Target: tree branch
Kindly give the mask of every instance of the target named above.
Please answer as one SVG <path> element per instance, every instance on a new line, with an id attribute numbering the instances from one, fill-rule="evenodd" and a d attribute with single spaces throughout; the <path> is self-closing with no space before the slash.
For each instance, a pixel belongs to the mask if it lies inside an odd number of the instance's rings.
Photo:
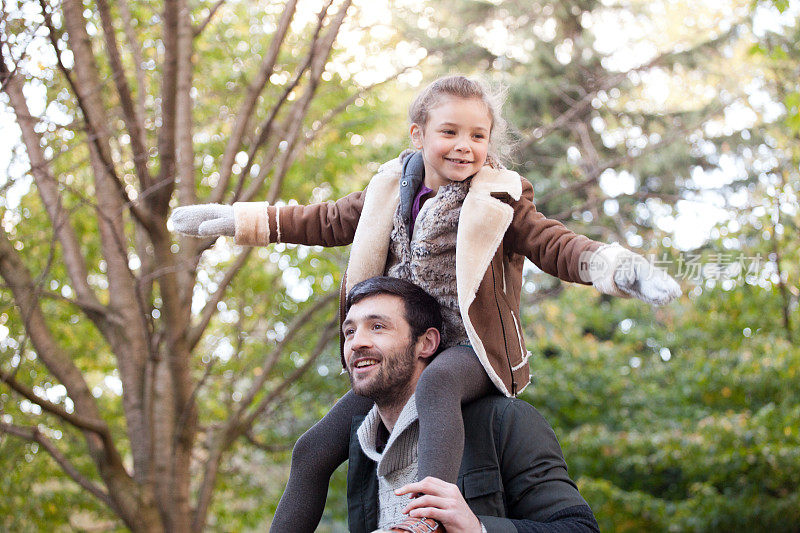
<path id="1" fill-rule="evenodd" d="M 524 307 L 529 308 L 534 307 L 543 301 L 557 296 L 564 291 L 565 285 L 562 281 L 556 278 L 553 286 L 539 290 L 531 294 L 523 293 Z"/>
<path id="2" fill-rule="evenodd" d="M 124 321 L 119 317 L 111 312 L 107 307 L 90 302 L 86 302 L 80 299 L 68 298 L 57 292 L 44 290 L 40 292 L 43 297 L 65 302 L 78 308 L 87 316 L 91 318 L 94 316 L 100 316 L 118 326 L 124 326 Z"/>
<path id="3" fill-rule="evenodd" d="M 233 265 L 227 270 L 223 279 L 219 284 L 217 289 L 204 307 L 201 313 L 201 317 L 198 323 L 190 329 L 187 335 L 187 341 L 190 350 L 193 350 L 201 338 L 211 320 L 217 311 L 217 305 L 222 299 L 228 287 L 235 276 L 246 263 L 250 256 L 253 248 L 248 248 L 237 257 Z"/>
<path id="4" fill-rule="evenodd" d="M 25 46 L 20 54 L 18 58 L 11 58 L 11 68 L 9 70 L 12 74 L 17 72 L 19 65 L 25 58 L 29 56 L 27 49 L 30 43 L 30 40 Z M 5 91 L 6 87 L 6 84 L 10 78 L 3 76 L 0 80 L 0 91 Z M 43 22 L 35 25 L 29 31 L 30 35 L 35 35 L 43 25 Z M 2 11 L 3 15 L 1 21 L 5 22 L 7 17 L 5 11 Z M 0 42 L 0 49 L 4 43 L 7 47 L 7 40 L 3 39 Z M 2 54 L 2 50 L 0 50 L 0 55 Z"/>
<path id="5" fill-rule="evenodd" d="M 126 73 L 123 67 L 109 6 L 106 0 L 97 0 L 97 4 L 106 44 L 106 48 L 112 71 L 112 77 L 119 95 L 123 119 L 129 133 L 132 151 L 134 167 L 139 178 L 142 191 L 151 186 L 152 180 L 147 165 L 147 149 L 143 142 L 144 136 L 144 126 L 143 117 L 139 115 L 128 84 Z"/>
<path id="6" fill-rule="evenodd" d="M 330 321 L 319 338 L 317 344 L 306 362 L 287 377 L 264 398 L 259 402 L 258 406 L 247 415 L 237 424 L 236 431 L 237 437 L 250 429 L 255 419 L 259 417 L 270 405 L 282 395 L 284 391 L 305 373 L 321 354 L 329 342 L 338 335 L 338 316 Z"/>
<path id="7" fill-rule="evenodd" d="M 178 0 L 165 0 L 162 16 L 163 23 L 162 40 L 164 48 L 164 59 L 162 67 L 161 106 L 161 127 L 159 131 L 157 144 L 160 163 L 159 172 L 155 182 L 155 188 L 148 199 L 154 213 L 161 217 L 166 217 L 168 206 L 175 184 L 175 163 L 177 95 L 178 63 L 180 42 L 178 38 L 179 24 L 179 10 L 180 6 Z"/>
<path id="8" fill-rule="evenodd" d="M 198 490 L 197 505 L 193 522 L 193 529 L 198 530 L 202 529 L 213 494 L 213 489 L 223 454 L 238 437 L 250 431 L 254 419 L 265 410 L 293 383 L 303 375 L 317 359 L 338 330 L 338 316 L 335 320 L 331 321 L 319 337 L 317 344 L 306 362 L 286 378 L 274 389 L 270 393 L 249 416 L 241 420 L 238 415 L 244 413 L 242 409 L 237 410 L 237 414 L 230 418 L 211 440 L 209 454 L 204 469 L 203 479 Z"/>
<path id="9" fill-rule="evenodd" d="M 218 9 L 224 4 L 226 0 L 218 0 L 216 4 L 212 7 L 208 15 L 202 23 L 193 29 L 193 37 L 196 38 L 202 33 L 213 18 Z"/>
<path id="10" fill-rule="evenodd" d="M 267 453 L 277 453 L 286 452 L 292 449 L 292 444 L 285 443 L 277 443 L 273 444 L 262 442 L 256 438 L 252 431 L 249 431 L 244 434 L 245 439 L 256 447 Z"/>
<path id="11" fill-rule="evenodd" d="M 145 98 L 147 87 L 144 71 L 142 67 L 143 59 L 140 45 L 133 30 L 132 18 L 127 0 L 118 0 L 117 3 L 119 9 L 128 46 L 133 58 L 135 76 L 137 84 L 136 90 L 137 98 L 137 114 L 140 120 L 144 121 L 146 114 Z M 140 142 L 143 146 L 147 146 L 146 137 L 146 132 L 143 121 L 140 128 L 141 137 Z"/>
<path id="12" fill-rule="evenodd" d="M 56 344 L 49 330 L 39 304 L 33 280 L 27 269 L 10 243 L 4 230 L 0 226 L 0 274 L 6 281 L 14 296 L 14 300 L 23 319 L 25 329 L 34 345 L 39 358 L 45 365 L 67 389 L 69 395 L 75 403 L 77 410 L 84 413 L 91 419 L 100 419 L 96 404 L 81 373 L 73 363 L 68 355 L 63 353 Z"/>
<path id="13" fill-rule="evenodd" d="M 302 127 L 303 118 L 306 114 L 319 83 L 334 42 L 343 22 L 351 2 L 350 0 L 345 0 L 331 23 L 327 32 L 322 38 L 313 45 L 311 55 L 311 63 L 309 75 L 309 81 L 304 93 L 290 110 L 286 119 L 287 129 L 286 148 L 277 166 L 267 196 L 267 201 L 272 202 L 279 196 L 286 173 L 296 157 L 295 150 Z M 250 199 L 261 189 L 261 183 L 257 179 L 242 197 L 245 202 Z"/>
<path id="14" fill-rule="evenodd" d="M 58 67 L 66 79 L 76 98 L 83 115 L 91 153 L 98 160 L 98 175 L 106 177 L 111 180 L 121 200 L 129 209 L 136 220 L 146 228 L 151 228 L 152 224 L 150 214 L 142 209 L 134 202 L 130 198 L 125 190 L 125 186 L 120 179 L 113 164 L 107 139 L 107 133 L 104 126 L 97 127 L 108 122 L 103 116 L 102 105 L 94 104 L 90 107 L 84 97 L 86 91 L 81 91 L 63 62 L 51 16 L 45 5 L 45 0 L 39 0 L 53 50 L 55 54 Z M 76 65 L 82 61 L 88 61 L 88 64 L 80 67 L 88 70 L 94 67 L 94 58 L 91 54 L 91 46 L 87 47 L 85 42 L 73 47 Z M 83 20 L 82 11 L 82 6 L 76 6 L 73 1 L 64 3 L 65 20 L 74 24 L 78 22 L 71 19 L 77 16 L 75 11 L 80 10 L 80 19 Z M 71 37 L 80 42 L 80 36 L 70 33 Z M 98 94 L 97 90 L 91 89 L 87 92 Z M 82 31 L 85 35 L 85 24 Z"/>
<path id="15" fill-rule="evenodd" d="M 672 51 L 660 54 L 646 63 L 632 69 L 609 76 L 596 85 L 592 90 L 588 90 L 583 97 L 549 124 L 537 127 L 528 134 L 515 148 L 522 151 L 531 145 L 540 141 L 555 131 L 562 128 L 574 119 L 588 110 L 591 106 L 592 101 L 600 91 L 608 90 L 619 85 L 633 73 L 646 71 L 675 58 L 677 53 Z"/>
<path id="16" fill-rule="evenodd" d="M 164 466 L 169 469 L 169 476 L 158 480 L 157 494 L 167 499 L 159 504 L 169 530 L 188 531 L 191 527 L 191 493 L 189 472 L 197 425 L 197 403 L 192 394 L 193 389 L 190 365 L 190 349 L 185 336 L 189 321 L 190 310 L 184 303 L 181 281 L 189 285 L 190 277 L 177 270 L 171 247 L 172 241 L 165 225 L 159 224 L 159 233 L 152 236 L 155 261 L 168 270 L 159 279 L 159 290 L 163 304 L 161 309 L 164 332 L 172 414 L 166 418 L 154 413 L 155 440 L 163 432 L 164 444 L 169 443 L 169 455 L 159 459 L 159 467 Z M 191 100 L 190 96 L 192 71 L 188 0 L 165 0 L 162 11 L 164 56 L 162 68 L 161 103 L 161 123 L 157 143 L 160 166 L 155 190 L 148 202 L 159 221 L 165 221 L 176 182 L 176 169 L 184 183 L 181 187 L 181 201 L 191 201 L 194 196 L 194 168 L 191 135 Z"/>
<path id="17" fill-rule="evenodd" d="M 634 153 L 628 152 L 609 161 L 600 161 L 596 151 L 588 138 L 588 129 L 584 130 L 584 135 L 581 139 L 585 150 L 589 155 L 589 161 L 585 166 L 586 177 L 582 180 L 564 187 L 552 190 L 536 200 L 538 204 L 543 205 L 557 196 L 562 196 L 566 193 L 571 193 L 579 191 L 596 182 L 605 170 L 619 167 L 630 163 L 646 154 L 665 147 L 682 138 L 690 131 L 698 127 L 700 122 L 679 129 L 671 130 L 670 135 L 655 143 L 650 143 L 638 152 Z M 711 114 L 719 110 L 718 106 L 712 106 L 708 113 Z M 573 210 L 564 213 L 569 214 L 577 210 Z M 585 124 L 581 123 L 585 129 Z"/>
<path id="18" fill-rule="evenodd" d="M 29 387 L 17 381 L 12 375 L 0 370 L 0 381 L 4 382 L 13 390 L 33 403 L 40 406 L 43 410 L 48 412 L 79 429 L 83 430 L 92 431 L 105 438 L 108 432 L 108 426 L 101 420 L 93 420 L 74 413 L 69 413 L 63 406 L 53 403 L 46 399 L 40 397 Z"/>
<path id="19" fill-rule="evenodd" d="M 187 0 L 180 0 L 178 16 L 178 57 L 176 127 L 177 145 L 177 173 L 179 182 L 178 191 L 178 199 L 180 205 L 196 204 L 193 134 L 193 121 L 192 112 L 193 102 L 191 94 L 193 73 L 193 44 L 190 14 L 190 9 Z"/>
<path id="20" fill-rule="evenodd" d="M 97 310 L 105 310 L 88 282 L 88 272 L 78 239 L 62 204 L 58 184 L 43 153 L 41 136 L 35 130 L 37 119 L 31 115 L 23 92 L 22 81 L 14 72 L 9 72 L 0 46 L 0 77 L 16 115 L 31 166 L 31 172 L 37 185 L 37 189 L 47 212 L 56 237 L 61 245 L 65 265 L 70 279 L 80 300 Z"/>
<path id="21" fill-rule="evenodd" d="M 346 110 L 347 107 L 353 103 L 360 97 L 374 89 L 395 79 L 409 70 L 419 67 L 425 59 L 424 57 L 423 60 L 412 66 L 408 66 L 403 68 L 384 80 L 372 84 L 358 89 L 355 93 L 334 108 L 327 111 L 322 118 L 315 122 L 310 131 L 306 132 L 300 147 L 304 148 L 314 141 L 321 131 L 337 116 Z"/>
<path id="22" fill-rule="evenodd" d="M 276 30 L 271 40 L 269 48 L 263 59 L 259 71 L 247 89 L 247 94 L 237 114 L 235 123 L 220 164 L 220 179 L 208 202 L 219 203 L 222 199 L 229 183 L 236 154 L 239 150 L 245 133 L 250 123 L 257 101 L 274 69 L 277 58 L 296 8 L 297 0 L 289 0 L 283 11 Z M 273 119 L 276 111 L 270 114 Z M 262 128 L 262 132 L 270 130 Z M 283 102 L 282 98 L 279 103 Z"/>
<path id="23" fill-rule="evenodd" d="M 273 158 L 279 147 L 281 135 L 273 136 L 274 123 L 279 112 L 287 101 L 292 93 L 299 84 L 304 74 L 311 64 L 316 50 L 316 44 L 319 39 L 327 11 L 331 4 L 331 0 L 329 0 L 318 15 L 317 24 L 314 31 L 308 53 L 301 64 L 297 68 L 292 81 L 284 88 L 283 92 L 271 109 L 267 117 L 257 129 L 258 135 L 248 151 L 248 160 L 239 174 L 238 182 L 234 192 L 232 202 L 237 201 L 241 196 L 245 181 L 249 175 L 256 153 L 268 140 L 275 139 L 272 143 L 272 148 L 268 151 L 269 157 L 264 157 L 264 164 L 255 182 L 257 189 L 260 189 L 268 172 L 274 165 Z M 271 198 L 270 202 L 275 201 Z M 285 131 L 285 127 L 281 131 Z"/>
<path id="24" fill-rule="evenodd" d="M 132 523 L 133 510 L 138 504 L 133 501 L 131 480 L 109 431 L 96 424 L 102 420 L 95 399 L 91 394 L 82 374 L 68 355 L 63 352 L 54 341 L 38 302 L 36 291 L 32 290 L 35 286 L 29 272 L 8 240 L 4 231 L 0 226 L 0 274 L 8 283 L 24 323 L 25 330 L 32 342 L 39 359 L 67 390 L 67 394 L 73 401 L 77 412 L 81 413 L 80 418 L 61 411 L 60 407 L 47 404 L 33 394 L 33 401 L 59 416 L 68 415 L 65 419 L 81 427 L 93 460 L 110 491 L 110 498 L 114 500 L 112 507 L 128 524 Z M 33 393 L 20 385 L 14 389 L 29 396 Z M 14 380 L 3 380 L 14 386 Z"/>
<path id="25" fill-rule="evenodd" d="M 261 188 L 267 174 L 274 164 L 273 159 L 279 148 L 280 143 L 279 139 L 285 131 L 281 128 L 278 132 L 274 132 L 276 116 L 287 100 L 289 96 L 299 83 L 303 74 L 309 65 L 310 57 L 308 61 L 303 63 L 292 82 L 287 86 L 268 116 L 261 124 L 258 129 L 259 133 L 257 138 L 248 151 L 248 160 L 240 172 L 231 202 L 232 203 L 240 200 L 246 180 L 250 173 L 256 153 L 270 139 L 274 139 L 268 152 L 262 159 L 263 164 L 258 176 L 254 182 L 257 189 Z"/>
<path id="26" fill-rule="evenodd" d="M 0 431 L 38 444 L 45 449 L 67 475 L 73 479 L 80 486 L 98 499 L 110 508 L 119 511 L 115 503 L 104 490 L 81 474 L 78 470 L 54 444 L 38 428 L 32 427 L 26 427 L 0 422 Z"/>
<path id="27" fill-rule="evenodd" d="M 108 127 L 110 123 L 101 97 L 103 93 L 99 72 L 84 14 L 85 6 L 81 0 L 62 0 L 63 23 L 68 35 L 68 43 L 74 56 L 74 68 L 72 73 L 64 67 L 51 18 L 43 0 L 40 0 L 59 68 L 75 94 L 87 128 L 91 166 L 93 171 L 97 204 L 96 213 L 103 257 L 107 265 L 109 288 L 109 307 L 125 321 L 125 328 L 116 328 L 109 337 L 109 343 L 117 360 L 124 392 L 122 402 L 127 422 L 126 430 L 130 441 L 135 471 L 145 470 L 149 459 L 146 442 L 148 435 L 141 409 L 145 375 L 144 370 L 152 335 L 148 323 L 149 310 L 141 300 L 135 277 L 129 268 L 124 215 L 127 201 L 134 220 L 151 235 L 167 234 L 164 219 L 157 220 L 147 208 L 129 201 L 122 182 L 116 174 L 112 161 Z M 112 496 L 125 511 L 122 515 L 127 524 L 133 523 L 132 515 L 141 515 L 142 502 L 130 489 L 130 478 L 119 474 L 125 468 L 115 449 L 97 453 L 95 458 Z M 69 391 L 79 411 L 85 413 L 93 412 L 79 406 L 74 391 Z M 59 378 L 65 385 L 76 380 Z"/>
<path id="28" fill-rule="evenodd" d="M 331 291 L 306 309 L 300 314 L 295 317 L 289 325 L 286 333 L 283 338 L 264 359 L 261 373 L 258 378 L 251 386 L 240 403 L 241 406 L 238 412 L 233 415 L 232 420 L 240 418 L 248 407 L 252 404 L 256 396 L 263 387 L 277 362 L 285 347 L 299 332 L 303 326 L 310 322 L 311 318 L 319 311 L 323 309 L 332 301 L 338 297 L 338 291 Z"/>
<path id="29" fill-rule="evenodd" d="M 781 196 L 779 192 L 775 196 L 775 216 L 771 225 L 771 239 L 772 252 L 775 258 L 775 264 L 778 281 L 778 286 L 782 301 L 782 317 L 787 340 L 792 344 L 794 338 L 791 316 L 791 298 L 784 277 L 784 271 L 782 265 L 783 254 L 778 241 L 779 237 L 776 227 L 780 222 L 782 210 Z M 786 188 L 786 180 L 784 172 L 782 170 L 778 172 L 781 178 L 781 189 Z"/>
<path id="30" fill-rule="evenodd" d="M 287 149 L 280 161 L 268 191 L 267 198 L 277 199 L 281 190 L 283 181 L 290 166 L 296 157 L 295 147 L 302 128 L 302 118 L 306 115 L 312 99 L 319 85 L 322 74 L 336 38 L 346 15 L 347 11 L 351 4 L 351 0 L 346 0 L 340 8 L 324 37 L 316 44 L 309 75 L 309 81 L 304 94 L 298 101 L 293 110 L 296 114 L 290 111 L 288 119 L 288 144 Z"/>

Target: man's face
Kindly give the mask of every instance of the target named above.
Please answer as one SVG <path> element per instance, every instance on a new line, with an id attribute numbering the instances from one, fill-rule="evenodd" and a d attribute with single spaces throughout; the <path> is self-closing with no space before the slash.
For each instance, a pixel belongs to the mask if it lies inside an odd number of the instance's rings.
<path id="1" fill-rule="evenodd" d="M 345 360 L 350 377 L 352 389 L 357 394 L 374 400 L 378 403 L 389 404 L 406 400 L 416 383 L 415 376 L 421 369 L 421 364 L 415 354 L 416 340 L 412 339 L 410 327 L 405 318 L 404 303 L 400 297 L 387 294 L 381 294 L 365 298 L 351 307 L 343 324 Z"/>

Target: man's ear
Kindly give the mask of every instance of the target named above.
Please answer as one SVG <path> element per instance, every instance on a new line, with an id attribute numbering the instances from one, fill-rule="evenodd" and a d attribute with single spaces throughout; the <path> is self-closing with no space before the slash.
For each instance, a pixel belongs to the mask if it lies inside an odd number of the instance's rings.
<path id="1" fill-rule="evenodd" d="M 418 339 L 416 345 L 416 356 L 425 359 L 431 358 L 437 352 L 441 339 L 440 333 L 436 328 L 430 327 Z"/>
<path id="2" fill-rule="evenodd" d="M 410 128 L 410 135 L 413 146 L 418 150 L 422 148 L 422 127 L 414 122 Z"/>

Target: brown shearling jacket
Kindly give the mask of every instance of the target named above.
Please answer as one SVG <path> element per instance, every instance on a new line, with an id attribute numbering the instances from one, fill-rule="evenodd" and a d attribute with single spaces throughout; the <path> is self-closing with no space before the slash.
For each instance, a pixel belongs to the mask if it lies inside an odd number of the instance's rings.
<path id="1" fill-rule="evenodd" d="M 516 396 L 530 383 L 530 371 L 519 318 L 523 263 L 526 256 L 542 270 L 565 281 L 587 283 L 580 278 L 581 253 L 596 251 L 602 244 L 572 232 L 559 222 L 547 218 L 535 209 L 531 183 L 512 171 L 486 166 L 474 176 L 462 208 L 457 229 L 456 278 L 459 307 L 470 342 L 493 383 L 505 396 Z M 341 290 L 344 296 L 356 283 L 385 273 L 394 214 L 400 201 L 401 188 L 417 187 L 404 178 L 402 161 L 398 158 L 382 165 L 365 190 L 353 193 L 338 200 L 303 206 L 269 206 L 264 202 L 234 203 L 237 244 L 258 245 L 276 242 L 326 246 L 353 245 Z M 344 297 L 340 301 L 340 319 L 344 313 Z"/>

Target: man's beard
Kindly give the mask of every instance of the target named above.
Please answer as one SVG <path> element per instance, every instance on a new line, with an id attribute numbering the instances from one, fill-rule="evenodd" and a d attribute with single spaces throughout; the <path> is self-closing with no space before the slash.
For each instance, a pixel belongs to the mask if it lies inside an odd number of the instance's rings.
<path id="1" fill-rule="evenodd" d="M 355 394 L 371 399 L 378 405 L 394 405 L 407 402 L 410 383 L 414 375 L 415 343 L 410 343 L 403 354 L 391 354 L 387 357 L 380 353 L 380 371 L 367 382 L 355 383 L 350 373 L 351 387 Z M 366 350 L 353 355 L 359 357 L 375 355 L 374 351 Z"/>

